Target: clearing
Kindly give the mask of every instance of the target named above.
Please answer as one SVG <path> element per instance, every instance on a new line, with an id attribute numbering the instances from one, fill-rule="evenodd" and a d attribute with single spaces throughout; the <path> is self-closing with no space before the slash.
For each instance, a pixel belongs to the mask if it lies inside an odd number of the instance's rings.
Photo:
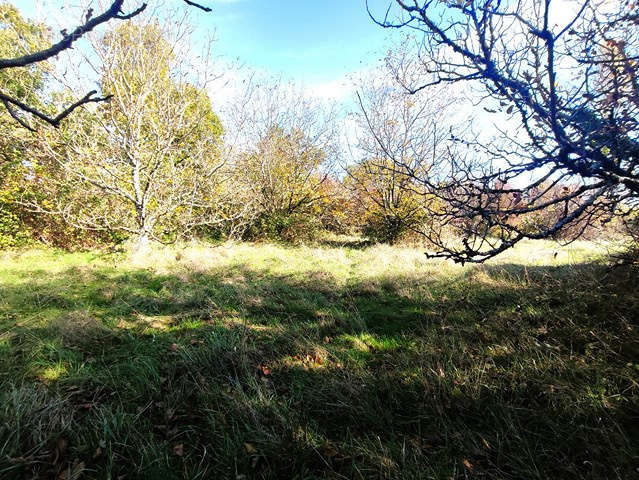
<path id="1" fill-rule="evenodd" d="M 156 250 L 137 260 L 126 255 L 32 250 L 0 254 L 0 477 L 69 479 L 340 478 L 635 478 L 639 464 L 639 293 L 636 268 L 606 266 L 602 247 L 582 242 L 562 249 L 549 242 L 529 242 L 485 265 L 464 267 L 426 259 L 420 249 L 393 247 L 290 247 L 267 244 L 187 245 Z"/>

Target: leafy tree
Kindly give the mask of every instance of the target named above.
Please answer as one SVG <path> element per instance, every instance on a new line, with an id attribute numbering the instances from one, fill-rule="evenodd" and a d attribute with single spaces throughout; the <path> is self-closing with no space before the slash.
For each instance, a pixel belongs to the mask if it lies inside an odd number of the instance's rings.
<path id="1" fill-rule="evenodd" d="M 260 233 L 278 237 L 285 237 L 287 229 L 290 233 L 317 215 L 313 207 L 323 196 L 320 187 L 327 179 L 328 173 L 322 170 L 325 160 L 325 152 L 313 145 L 301 130 L 294 130 L 287 133 L 279 126 L 273 126 L 258 143 L 255 151 L 244 153 L 237 166 L 238 175 L 243 179 L 258 212 L 255 227 Z"/>
<path id="2" fill-rule="evenodd" d="M 141 24 L 127 23 L 106 34 L 95 47 L 101 63 L 102 90 L 111 92 L 111 101 L 73 116 L 60 131 L 45 131 L 41 134 L 44 146 L 35 178 L 49 194 L 44 199 L 30 198 L 38 210 L 61 214 L 70 224 L 83 228 L 125 233 L 136 237 L 138 248 L 144 248 L 150 239 L 169 240 L 198 224 L 216 221 L 214 212 L 220 189 L 218 176 L 224 163 L 220 157 L 220 140 L 223 130 L 220 121 L 213 111 L 203 85 L 196 87 L 192 82 L 197 74 L 185 61 L 188 56 L 179 40 L 184 41 L 183 32 L 178 30 L 171 32 L 154 22 Z"/>
<path id="3" fill-rule="evenodd" d="M 373 159 L 361 161 L 353 167 L 349 168 L 347 173 L 346 184 L 353 194 L 351 201 L 355 203 L 354 210 L 365 235 L 376 240 L 393 244 L 409 233 L 422 231 L 429 219 L 428 212 L 423 206 L 427 200 L 421 191 L 420 185 L 413 180 L 411 176 L 397 170 L 391 160 L 385 160 Z"/>
<path id="4" fill-rule="evenodd" d="M 367 75 L 359 81 L 357 97 L 359 109 L 353 113 L 357 128 L 356 151 L 359 156 L 354 165 L 345 167 L 347 178 L 345 184 L 353 193 L 353 198 L 365 233 L 376 240 L 393 243 L 410 232 L 424 232 L 437 221 L 439 202 L 432 195 L 428 195 L 421 179 L 436 175 L 441 158 L 446 152 L 444 140 L 449 133 L 450 117 L 459 100 L 452 94 L 441 89 L 407 95 L 396 83 L 389 69 L 384 67 Z M 403 66 L 405 76 L 417 74 L 409 62 Z M 397 49 L 405 49 L 404 44 Z"/>
<path id="5" fill-rule="evenodd" d="M 0 6 L 0 58 L 19 55 L 22 51 L 46 48 L 50 41 L 50 35 L 45 26 L 24 20 L 15 6 L 3 2 Z M 14 71 L 0 70 L 0 90 L 24 102 L 33 103 L 38 102 L 38 95 L 44 84 L 44 75 L 49 66 L 45 63 L 26 65 Z M 7 100 L 2 100 L 5 105 L 7 105 Z"/>
<path id="6" fill-rule="evenodd" d="M 22 218 L 24 211 L 16 202 L 16 193 L 22 173 L 22 164 L 29 161 L 28 152 L 31 139 L 10 116 L 7 110 L 0 110 L 0 247 L 12 246 L 29 238 L 29 232 Z M 44 26 L 25 21 L 14 6 L 4 3 L 0 7 L 0 57 L 19 55 L 23 49 L 36 49 L 43 48 L 49 43 L 49 35 Z M 34 104 L 38 103 L 38 96 L 44 85 L 47 65 L 43 63 L 20 68 L 13 72 L 0 69 L 0 91 L 26 102 Z"/>
<path id="7" fill-rule="evenodd" d="M 323 186 L 332 174 L 335 155 L 336 124 L 331 110 L 305 96 L 293 86 L 279 81 L 268 81 L 258 84 L 250 79 L 244 97 L 230 117 L 238 146 L 233 161 L 236 174 L 234 182 L 241 191 L 246 204 L 252 205 L 251 220 L 247 226 L 249 235 L 274 237 L 291 240 L 313 236 L 321 227 L 321 218 L 325 205 L 322 201 L 327 193 Z"/>

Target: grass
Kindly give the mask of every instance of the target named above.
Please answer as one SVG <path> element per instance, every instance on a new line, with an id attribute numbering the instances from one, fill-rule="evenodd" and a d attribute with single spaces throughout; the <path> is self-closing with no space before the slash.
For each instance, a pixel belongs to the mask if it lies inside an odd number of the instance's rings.
<path id="1" fill-rule="evenodd" d="M 138 259 L 122 254 L 76 253 L 36 250 L 0 254 L 0 478 L 164 479 L 337 478 L 448 479 L 637 478 L 639 465 L 639 291 L 635 267 L 608 268 L 601 260 L 604 250 L 583 242 L 560 250 L 554 243 L 528 243 L 486 265 L 464 267 L 427 259 L 419 250 L 387 246 L 318 248 L 244 244 L 192 245 L 156 250 Z"/>

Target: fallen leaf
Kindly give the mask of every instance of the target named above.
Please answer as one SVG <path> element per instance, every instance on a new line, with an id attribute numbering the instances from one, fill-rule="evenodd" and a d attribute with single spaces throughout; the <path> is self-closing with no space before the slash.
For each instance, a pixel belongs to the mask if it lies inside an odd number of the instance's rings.
<path id="1" fill-rule="evenodd" d="M 79 462 L 77 458 L 70 467 L 68 467 L 59 474 L 57 478 L 59 480 L 77 480 L 85 469 L 85 462 Z"/>
<path id="2" fill-rule="evenodd" d="M 62 437 L 57 440 L 56 446 L 57 450 L 60 455 L 64 455 L 66 453 L 68 446 L 68 440 Z"/>
<path id="3" fill-rule="evenodd" d="M 178 444 L 173 447 L 173 451 L 174 455 L 181 457 L 182 457 L 184 453 L 184 449 L 183 444 Z"/>
<path id="4" fill-rule="evenodd" d="M 474 469 L 474 467 L 472 463 L 467 459 L 463 459 L 463 464 L 468 470 L 472 472 Z"/>
<path id="5" fill-rule="evenodd" d="M 257 450 L 253 444 L 249 443 L 244 443 L 244 447 L 247 453 L 249 454 L 253 454 L 257 453 Z"/>
<path id="6" fill-rule="evenodd" d="M 322 446 L 321 448 L 324 455 L 329 458 L 332 458 L 338 455 L 340 453 L 327 441 L 325 441 Z"/>

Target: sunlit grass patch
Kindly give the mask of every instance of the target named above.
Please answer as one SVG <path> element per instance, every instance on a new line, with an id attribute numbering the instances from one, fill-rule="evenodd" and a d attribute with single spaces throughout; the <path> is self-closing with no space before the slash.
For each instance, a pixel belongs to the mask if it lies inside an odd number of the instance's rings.
<path id="1" fill-rule="evenodd" d="M 62 363 L 58 363 L 58 364 L 44 368 L 37 377 L 45 381 L 51 381 L 58 380 L 62 376 L 66 374 L 67 370 L 66 366 Z"/>

